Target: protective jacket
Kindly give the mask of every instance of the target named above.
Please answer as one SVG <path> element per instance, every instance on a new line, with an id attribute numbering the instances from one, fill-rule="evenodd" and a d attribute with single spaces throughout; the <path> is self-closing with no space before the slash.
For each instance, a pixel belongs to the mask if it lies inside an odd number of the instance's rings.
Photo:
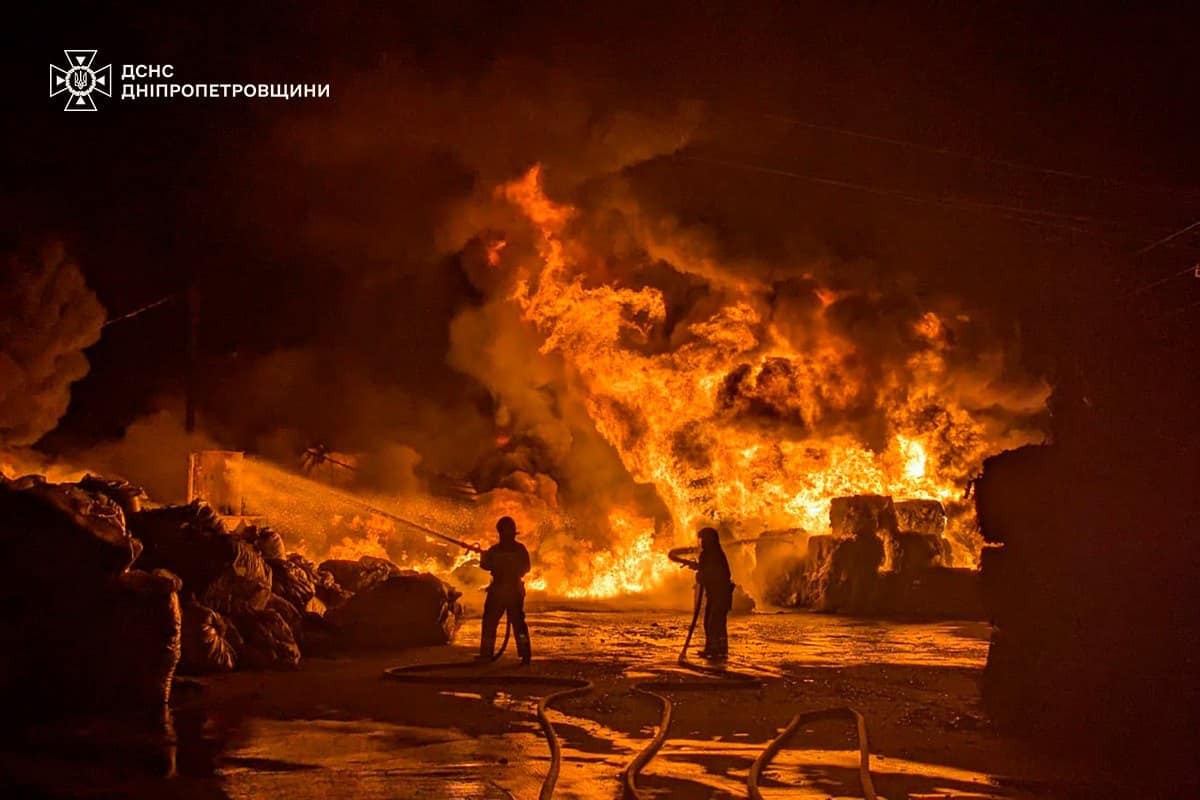
<path id="1" fill-rule="evenodd" d="M 480 567 L 492 573 L 492 582 L 489 588 L 515 588 L 521 586 L 523 576 L 531 570 L 530 556 L 526 547 L 515 540 L 498 542 L 483 553 L 480 560 Z"/>

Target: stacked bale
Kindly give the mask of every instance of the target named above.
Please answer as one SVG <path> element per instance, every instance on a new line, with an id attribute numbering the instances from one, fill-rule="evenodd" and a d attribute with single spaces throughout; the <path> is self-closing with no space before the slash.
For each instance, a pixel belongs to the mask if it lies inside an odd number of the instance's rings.
<path id="1" fill-rule="evenodd" d="M 449 643 L 462 614 L 459 593 L 433 576 L 407 572 L 381 558 L 326 562 L 320 568 L 298 554 L 287 554 L 280 536 L 269 528 L 244 527 L 230 534 L 212 509 L 203 503 L 144 509 L 145 496 L 136 486 L 89 476 L 78 484 L 50 485 L 36 475 L 9 482 L 0 475 L 0 557 L 13 568 L 0 590 L 0 688 L 17 691 L 25 701 L 17 711 L 38 719 L 50 712 L 126 709 L 162 715 L 176 668 L 194 674 L 225 672 L 239 667 L 289 669 L 299 666 L 302 646 L 318 651 L 361 646 L 397 646 Z M 324 619 L 328 609 L 340 609 L 355 597 L 359 601 L 335 622 Z M 342 576 L 351 589 L 340 585 L 334 574 Z"/>
<path id="2" fill-rule="evenodd" d="M 10 717 L 20 723 L 56 715 L 104 711 L 161 719 L 169 700 L 172 679 L 180 654 L 179 578 L 167 572 L 130 569 L 143 547 L 127 530 L 124 509 L 102 487 L 47 483 L 38 475 L 11 481 L 0 478 L 0 558 L 9 568 L 0 593 L 0 685 L 16 701 L 9 706 Z"/>
<path id="3" fill-rule="evenodd" d="M 832 499 L 830 507 L 831 534 L 806 537 L 806 549 L 795 545 L 803 540 L 790 531 L 764 535 L 757 546 L 758 572 L 767 578 L 760 581 L 768 601 L 779 605 L 806 606 L 818 611 L 849 614 L 931 618 L 983 619 L 978 573 L 973 570 L 949 568 L 949 546 L 943 535 L 948 517 L 941 503 L 931 499 L 899 501 L 883 495 L 855 495 Z"/>
<path id="4" fill-rule="evenodd" d="M 814 536 L 809 539 L 804 571 L 804 584 L 801 593 L 802 602 L 818 611 L 858 614 L 875 614 L 881 585 L 879 572 L 885 561 L 885 541 L 890 541 L 898 530 L 892 498 L 879 495 L 857 495 L 832 499 L 830 509 L 831 535 Z"/>
<path id="5" fill-rule="evenodd" d="M 889 555 L 891 570 L 901 573 L 914 573 L 934 567 L 949 565 L 949 545 L 944 536 L 947 518 L 944 508 L 939 501 L 930 499 L 898 501 L 894 505 L 898 524 L 898 531 L 892 540 Z"/>

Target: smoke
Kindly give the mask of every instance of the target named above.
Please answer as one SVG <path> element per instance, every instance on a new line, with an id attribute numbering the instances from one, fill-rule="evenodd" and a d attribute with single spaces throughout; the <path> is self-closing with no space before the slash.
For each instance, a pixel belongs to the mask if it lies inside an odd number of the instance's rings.
<path id="1" fill-rule="evenodd" d="M 487 202 L 511 201 L 527 219 L 498 233 L 495 221 L 481 231 L 469 255 L 486 263 L 467 269 L 486 301 L 455 319 L 451 361 L 487 385 L 510 415 L 504 417 L 543 459 L 532 461 L 566 488 L 605 461 L 567 460 L 563 443 L 599 434 L 621 461 L 625 486 L 651 485 L 677 525 L 715 518 L 752 534 L 771 526 L 823 528 L 824 502 L 838 494 L 877 490 L 948 499 L 960 493 L 987 453 L 1038 438 L 1047 387 L 1018 368 L 1017 340 L 948 298 L 918 295 L 913 280 L 871 263 L 816 259 L 803 253 L 768 261 L 729 249 L 710 231 L 642 206 L 632 198 L 626 176 L 617 176 L 601 191 L 593 187 L 572 207 L 543 192 L 540 169 L 533 169 Z"/>
<path id="2" fill-rule="evenodd" d="M 351 483 L 396 497 L 420 493 L 440 473 L 470 479 L 483 494 L 482 506 L 515 514 L 524 503 L 535 538 L 554 543 L 564 567 L 639 531 L 660 532 L 676 511 L 659 475 L 628 453 L 654 433 L 629 398 L 603 390 L 554 331 L 532 325 L 519 299 L 539 286 L 542 234 L 498 188 L 540 163 L 548 197 L 575 210 L 563 224 L 564 257 L 583 297 L 603 286 L 655 301 L 614 310 L 605 347 L 652 363 L 713 372 L 715 407 L 702 419 L 680 419 L 670 448 L 708 502 L 715 491 L 701 480 L 725 431 L 786 443 L 845 438 L 878 454 L 890 447 L 896 429 L 947 432 L 938 456 L 956 479 L 970 475 L 976 437 L 1001 445 L 1033 435 L 1045 388 L 1017 368 L 1019 336 L 956 301 L 926 293 L 929 282 L 901 274 L 895 265 L 826 243 L 845 234 L 781 209 L 792 199 L 783 191 L 725 195 L 728 184 L 707 173 L 681 173 L 674 155 L 705 144 L 718 128 L 700 105 L 644 95 L 622 83 L 520 58 L 500 57 L 480 71 L 444 79 L 413 64 L 392 61 L 338 80 L 337 103 L 294 110 L 244 149 L 246 161 L 219 172 L 258 178 L 217 196 L 231 198 L 230 219 L 269 254 L 272 266 L 246 268 L 260 283 L 216 282 L 206 290 L 206 326 L 228 328 L 226 351 L 209 353 L 200 387 L 200 436 L 185 435 L 177 411 L 154 411 L 131 426 L 124 438 L 71 456 L 146 485 L 159 500 L 180 498 L 186 449 L 204 445 L 248 450 L 282 464 L 297 464 L 301 451 L 319 442 L 353 459 Z M 47 431 L 65 408 L 67 379 L 58 391 L 59 408 L 32 428 Z M 272 331 L 270 346 L 242 347 L 257 326 Z"/>
<path id="3" fill-rule="evenodd" d="M 70 385 L 88 373 L 89 365 L 83 351 L 98 340 L 106 313 L 75 264 L 66 257 L 63 246 L 56 244 L 43 248 L 38 254 L 10 254 L 0 278 L 0 447 L 18 447 L 32 444 L 55 427 L 70 403 Z"/>
<path id="4" fill-rule="evenodd" d="M 189 451 L 218 448 L 217 442 L 204 431 L 187 432 L 183 424 L 183 416 L 176 403 L 163 402 L 165 408 L 146 414 L 130 424 L 120 439 L 101 443 L 87 449 L 70 451 L 63 456 L 64 461 L 85 466 L 87 470 L 105 476 L 125 479 L 144 488 L 151 499 L 161 503 L 182 503 L 187 501 L 187 462 Z"/>

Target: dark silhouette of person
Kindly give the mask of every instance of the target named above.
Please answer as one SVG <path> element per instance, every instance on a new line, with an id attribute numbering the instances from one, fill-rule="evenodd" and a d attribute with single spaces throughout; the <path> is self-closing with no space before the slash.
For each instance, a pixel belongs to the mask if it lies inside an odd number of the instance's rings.
<path id="1" fill-rule="evenodd" d="M 529 553 L 525 546 L 515 541 L 518 533 L 515 521 L 510 517 L 506 516 L 499 519 L 496 526 L 500 541 L 482 553 L 479 567 L 492 573 L 492 581 L 488 587 L 483 614 L 479 658 L 490 659 L 494 651 L 498 623 L 502 615 L 507 614 L 522 664 L 528 664 L 531 659 L 531 644 L 524 609 L 525 587 L 522 579 L 531 569 Z"/>
<path id="2" fill-rule="evenodd" d="M 697 584 L 703 589 L 705 597 L 704 620 L 705 646 L 700 655 L 707 658 L 725 658 L 728 652 L 727 617 L 731 609 L 734 585 L 731 580 L 731 573 L 727 558 L 720 544 L 718 534 L 714 528 L 707 527 L 699 531 L 700 550 L 698 560 L 681 562 L 697 571 Z"/>

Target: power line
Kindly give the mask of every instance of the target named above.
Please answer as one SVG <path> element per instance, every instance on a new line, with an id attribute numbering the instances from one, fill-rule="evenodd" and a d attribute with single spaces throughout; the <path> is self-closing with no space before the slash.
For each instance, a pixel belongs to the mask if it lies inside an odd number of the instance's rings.
<path id="1" fill-rule="evenodd" d="M 112 324 L 133 318 L 143 313 L 166 303 L 178 297 L 180 293 L 175 293 L 161 298 L 146 305 L 133 310 L 121 316 L 109 319 L 104 322 L 101 327 L 106 327 Z"/>
<path id="2" fill-rule="evenodd" d="M 797 127 L 827 132 L 864 140 L 884 143 L 928 153 L 982 163 L 994 164 L 1016 170 L 1078 180 L 1086 180 L 1110 185 L 1154 191 L 1200 194 L 1200 188 L 1190 187 L 1178 187 L 1148 184 L 1074 171 L 1046 167 L 1000 158 L 988 157 L 944 147 L 932 145 L 861 131 L 814 123 L 778 114 L 762 113 L 762 117 L 788 123 Z"/>
<path id="3" fill-rule="evenodd" d="M 1102 225 L 1101 221 L 1078 214 L 950 197 L 909 192 L 822 176 L 812 175 L 745 162 L 681 154 L 675 156 L 683 160 L 785 177 L 883 196 L 894 197 L 908 202 L 932 204 L 946 207 L 996 212 L 1007 218 L 1030 224 L 1050 226 L 1081 233 L 1090 231 L 1085 225 Z"/>
<path id="4" fill-rule="evenodd" d="M 1136 287 L 1128 293 L 1132 295 L 1163 284 L 1189 273 L 1196 274 L 1200 278 L 1200 265 L 1187 267 L 1179 271 Z M 1135 253 L 1134 257 L 1139 257 L 1175 239 L 1200 226 L 1200 219 L 1148 245 Z"/>
<path id="5" fill-rule="evenodd" d="M 1170 281 L 1176 278 L 1190 273 L 1195 274 L 1197 266 L 1189 266 L 1189 267 L 1156 280 L 1137 287 L 1130 292 L 1130 294 L 1136 294 Z"/>
<path id="6" fill-rule="evenodd" d="M 1139 256 L 1143 255 L 1160 246 L 1192 230 L 1200 227 L 1200 219 L 1153 243 L 1136 252 L 1134 255 Z"/>

